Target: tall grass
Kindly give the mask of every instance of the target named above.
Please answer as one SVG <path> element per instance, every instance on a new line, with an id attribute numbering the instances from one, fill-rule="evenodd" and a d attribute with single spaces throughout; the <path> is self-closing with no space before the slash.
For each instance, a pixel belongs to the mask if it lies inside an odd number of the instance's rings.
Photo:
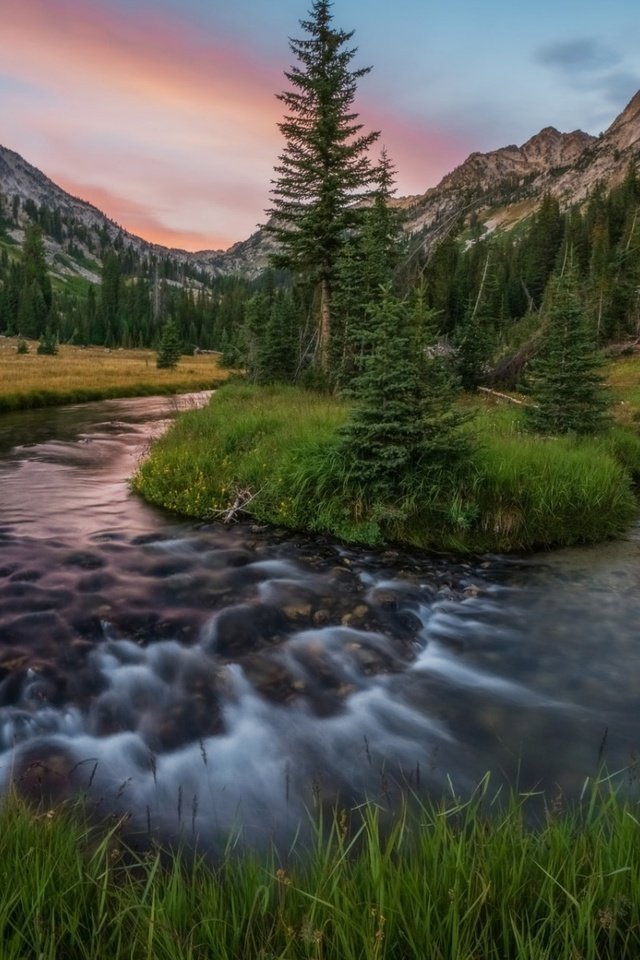
<path id="1" fill-rule="evenodd" d="M 614 793 L 595 788 L 583 802 L 564 810 L 557 801 L 536 831 L 526 827 L 528 798 L 514 795 L 504 804 L 492 797 L 487 780 L 470 803 L 423 804 L 400 812 L 382 829 L 382 811 L 371 803 L 348 816 L 340 810 L 325 825 L 315 820 L 315 842 L 305 848 L 294 844 L 285 857 L 230 854 L 215 865 L 185 856 L 165 857 L 156 847 L 140 857 L 129 854 L 117 824 L 99 838 L 76 816 L 54 811 L 38 816 L 12 797 L 0 809 L 0 941 L 3 960 L 108 958 L 134 960 L 252 960 L 312 958 L 319 960 L 512 960 L 636 960 L 640 953 L 640 827 L 637 804 L 619 802 Z"/>
<path id="2" fill-rule="evenodd" d="M 598 541 L 621 534 L 637 512 L 632 488 L 633 476 L 640 476 L 640 437 L 620 426 L 602 439 L 534 438 L 522 432 L 515 413 L 501 408 L 484 408 L 469 426 L 477 437 L 477 450 L 471 467 L 461 476 L 417 476 L 410 492 L 384 502 L 372 500 L 349 482 L 348 463 L 338 447 L 338 430 L 349 414 L 346 405 L 334 399 L 293 388 L 258 388 L 233 384 L 218 393 L 207 409 L 186 413 L 158 443 L 133 481 L 134 488 L 153 502 L 183 514 L 205 518 L 219 517 L 235 503 L 245 503 L 245 509 L 256 519 L 289 527 L 329 533 L 347 541 L 373 543 L 394 540 L 425 547 L 465 552 L 523 550 L 536 547 Z"/>
<path id="3" fill-rule="evenodd" d="M 220 368 L 215 357 L 208 355 L 182 358 L 175 370 L 157 370 L 155 352 L 148 350 L 106 350 L 102 348 L 84 348 L 62 345 L 57 356 L 36 355 L 36 343 L 30 342 L 30 352 L 24 356 L 16 353 L 16 338 L 5 338 L 0 343 L 0 412 L 21 409 L 81 402 L 109 398 L 186 392 L 210 388 L 225 379 L 229 374 Z"/>

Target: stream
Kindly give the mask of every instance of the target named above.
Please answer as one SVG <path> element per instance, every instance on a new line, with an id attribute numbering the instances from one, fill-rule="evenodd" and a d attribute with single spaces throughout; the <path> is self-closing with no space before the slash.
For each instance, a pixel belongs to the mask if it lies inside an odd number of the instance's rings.
<path id="1" fill-rule="evenodd" d="M 95 809 L 130 814 L 132 830 L 216 849 L 232 832 L 248 845 L 288 839 L 318 804 L 354 806 L 368 797 L 391 809 L 405 795 L 469 794 L 488 771 L 494 784 L 575 797 L 604 764 L 622 785 L 634 785 L 640 753 L 640 529 L 620 542 L 522 558 L 484 557 L 469 561 L 396 549 L 374 551 L 245 523 L 228 526 L 185 521 L 150 507 L 129 491 L 128 477 L 178 409 L 206 402 L 206 394 L 188 397 L 126 399 L 2 415 L 0 419 L 0 792 L 12 783 L 28 798 L 51 805 L 78 794 L 87 795 Z"/>

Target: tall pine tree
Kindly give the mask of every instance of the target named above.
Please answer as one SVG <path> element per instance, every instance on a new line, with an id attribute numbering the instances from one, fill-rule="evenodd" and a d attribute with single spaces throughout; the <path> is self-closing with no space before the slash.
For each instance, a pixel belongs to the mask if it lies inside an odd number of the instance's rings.
<path id="1" fill-rule="evenodd" d="M 331 324 L 331 300 L 337 260 L 350 230 L 362 214 L 354 202 L 365 194 L 376 175 L 367 152 L 378 136 L 378 132 L 365 133 L 353 106 L 358 81 L 369 72 L 370 68 L 350 68 L 357 49 L 348 46 L 353 34 L 334 27 L 330 0 L 314 0 L 308 19 L 300 21 L 306 37 L 289 41 L 298 64 L 284 73 L 292 88 L 278 95 L 287 112 L 279 127 L 286 141 L 273 181 L 270 229 L 278 242 L 280 251 L 274 258 L 274 264 L 291 270 L 319 288 L 319 319 L 317 333 L 318 365 L 327 370 Z"/>
<path id="2" fill-rule="evenodd" d="M 394 277 L 403 249 L 401 219 L 397 211 L 392 208 L 389 202 L 394 192 L 394 169 L 384 148 L 378 170 L 378 181 L 374 191 L 372 204 L 362 211 L 360 229 L 352 232 L 337 262 L 334 302 L 334 329 L 332 339 L 332 365 L 336 382 L 343 389 L 349 390 L 351 382 L 361 374 L 363 361 L 371 349 L 371 316 L 374 305 L 379 302 L 387 285 L 395 290 Z"/>

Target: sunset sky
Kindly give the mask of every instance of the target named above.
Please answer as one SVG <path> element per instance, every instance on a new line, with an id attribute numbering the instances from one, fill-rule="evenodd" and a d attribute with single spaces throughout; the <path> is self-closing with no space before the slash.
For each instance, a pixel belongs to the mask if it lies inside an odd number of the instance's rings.
<path id="1" fill-rule="evenodd" d="M 277 128 L 281 106 L 274 96 L 285 84 L 282 72 L 292 61 L 286 37 L 300 35 L 299 19 L 307 14 L 309 0 L 27 0 L 0 0 L 0 143 L 16 151 L 73 194 L 89 200 L 132 232 L 159 243 L 191 249 L 222 248 L 247 237 L 264 218 L 272 169 L 283 143 Z M 510 0 L 448 0 L 447 4 L 418 0 L 335 0 L 335 25 L 355 30 L 356 66 L 373 65 L 372 73 L 361 81 L 358 108 L 367 129 L 378 129 L 398 170 L 398 194 L 421 193 L 472 152 L 522 142 L 546 125 L 597 133 L 606 128 L 640 86 L 640 4 L 635 0 L 545 0 L 519 5 Z"/>

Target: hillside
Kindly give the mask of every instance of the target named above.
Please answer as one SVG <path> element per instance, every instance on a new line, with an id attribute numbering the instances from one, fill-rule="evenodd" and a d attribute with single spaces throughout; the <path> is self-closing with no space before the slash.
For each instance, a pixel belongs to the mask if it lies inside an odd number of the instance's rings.
<path id="1" fill-rule="evenodd" d="M 621 182 L 629 166 L 640 157 L 640 91 L 603 134 L 597 138 L 578 130 L 566 134 L 548 126 L 520 146 L 511 145 L 485 153 L 473 153 L 459 166 L 423 194 L 394 201 L 406 214 L 405 230 L 418 238 L 427 253 L 473 213 L 488 232 L 498 225 L 512 225 L 531 213 L 547 191 L 557 197 L 562 209 L 584 200 L 599 182 L 609 187 Z M 49 212 L 41 220 L 45 232 L 47 256 L 54 272 L 61 276 L 79 276 L 98 283 L 102 256 L 110 248 L 132 251 L 139 259 L 170 262 L 179 278 L 212 278 L 237 274 L 255 278 L 266 266 L 275 241 L 262 229 L 225 251 L 205 250 L 194 253 L 150 243 L 126 231 L 91 204 L 70 195 L 15 152 L 0 145 L 0 211 L 8 236 L 19 244 L 22 240 L 25 226 L 44 208 Z"/>

